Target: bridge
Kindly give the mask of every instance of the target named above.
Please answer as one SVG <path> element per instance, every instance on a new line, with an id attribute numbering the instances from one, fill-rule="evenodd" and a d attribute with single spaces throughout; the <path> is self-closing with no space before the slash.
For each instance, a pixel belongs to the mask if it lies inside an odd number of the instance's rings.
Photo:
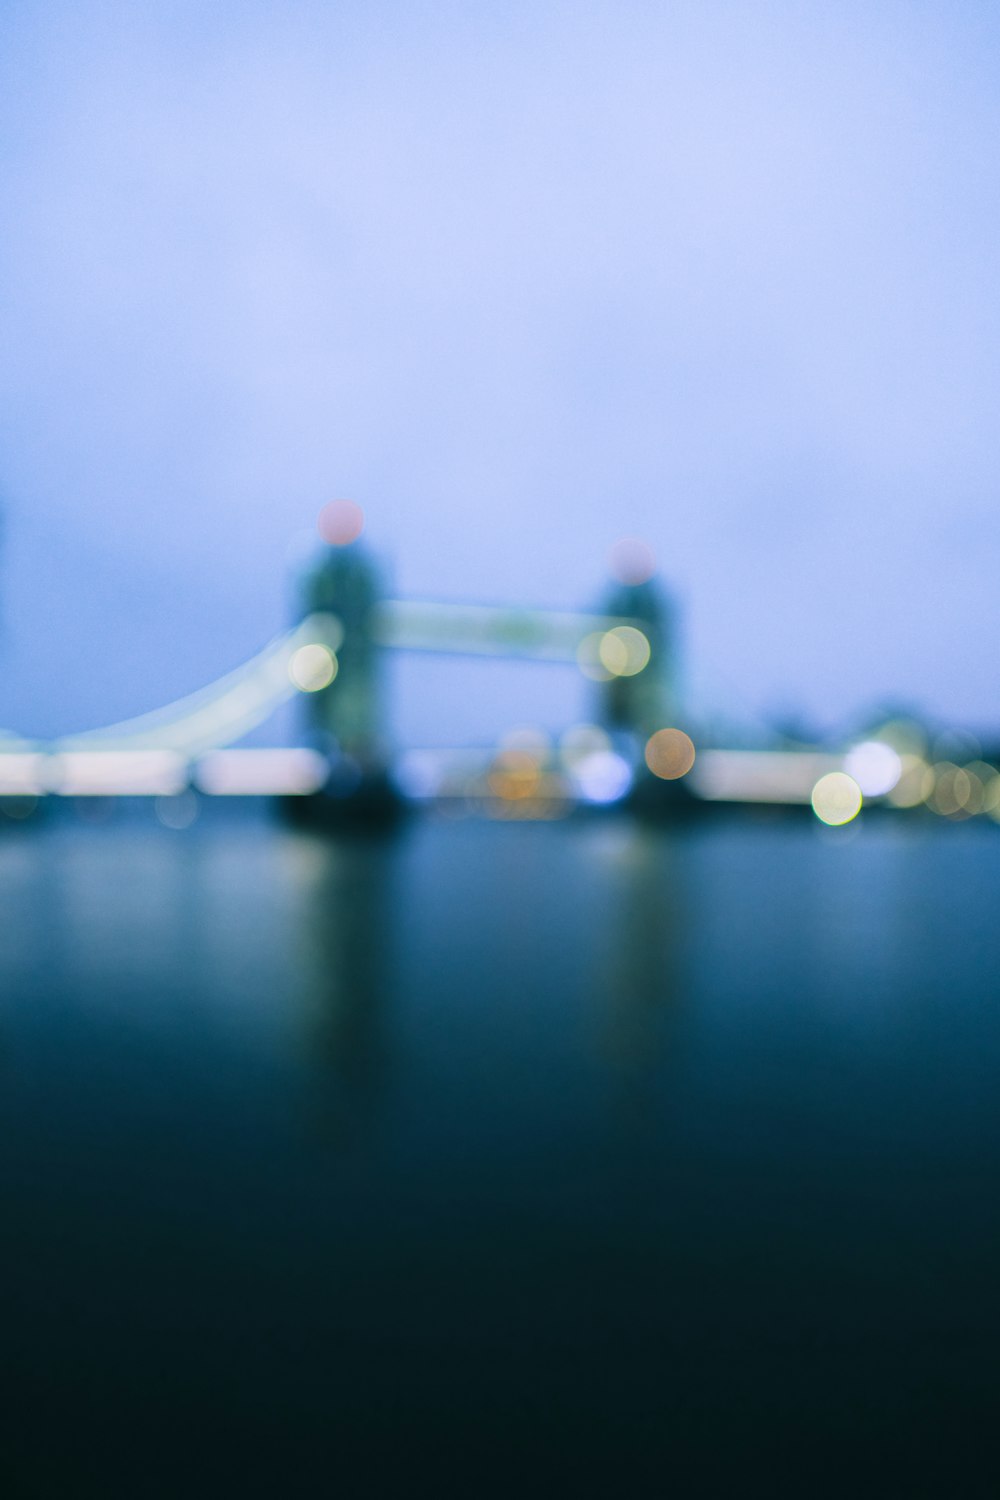
<path id="1" fill-rule="evenodd" d="M 377 566 L 361 539 L 365 518 L 353 502 L 335 500 L 320 513 L 320 552 L 303 582 L 300 620 L 236 670 L 180 700 L 131 720 L 42 743 L 10 734 L 0 737 L 0 803 L 15 815 L 45 797 L 259 796 L 300 799 L 316 812 L 371 815 L 401 801 L 452 803 L 503 817 L 554 817 L 582 804 L 603 805 L 625 800 L 660 810 L 696 801 L 812 804 L 824 822 L 849 822 L 866 797 L 891 796 L 906 768 L 891 744 L 867 743 L 836 754 L 814 749 L 750 751 L 695 746 L 676 697 L 674 613 L 645 544 L 626 538 L 612 550 L 610 587 L 599 609 L 575 612 L 384 598 Z M 590 686 L 596 704 L 592 723 L 572 727 L 554 744 L 541 734 L 518 730 L 487 751 L 398 750 L 389 743 L 380 666 L 386 652 L 442 653 L 572 663 Z M 240 743 L 290 699 L 301 699 L 302 743 L 294 747 L 248 748 Z M 1000 787 L 982 775 L 984 810 L 1000 809 Z M 894 799 L 899 807 L 921 804 L 929 794 Z"/>
<path id="2" fill-rule="evenodd" d="M 632 785 L 641 747 L 662 726 L 672 690 L 668 611 L 639 544 L 626 544 L 606 609 L 576 612 L 423 602 L 382 597 L 377 566 L 360 539 L 364 517 L 350 501 L 327 505 L 319 518 L 320 554 L 303 583 L 301 619 L 237 669 L 177 702 L 127 721 L 42 743 L 10 734 L 0 740 L 0 796 L 8 799 L 71 796 L 179 796 L 191 788 L 207 795 L 329 796 L 345 804 L 360 795 L 393 793 L 418 800 L 480 783 L 483 797 L 533 808 L 539 803 L 616 800 Z M 388 741 L 379 662 L 385 652 L 443 653 L 573 663 L 600 695 L 599 723 L 555 758 L 524 742 L 507 745 L 484 764 L 482 752 L 419 751 L 396 754 Z M 250 750 L 239 743 L 293 697 L 303 700 L 301 745 Z"/>

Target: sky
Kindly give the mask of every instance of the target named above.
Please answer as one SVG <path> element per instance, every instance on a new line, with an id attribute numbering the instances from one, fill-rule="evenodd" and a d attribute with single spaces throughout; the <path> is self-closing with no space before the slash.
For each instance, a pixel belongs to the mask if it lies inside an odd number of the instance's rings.
<path id="1" fill-rule="evenodd" d="M 647 537 L 680 608 L 686 714 L 798 720 L 833 734 L 889 699 L 967 727 L 1000 726 L 998 430 L 1000 399 L 1000 12 L 988 3 L 621 0 L 288 3 L 3 3 L 0 28 L 0 725 L 37 736 L 90 728 L 157 707 L 237 666 L 286 624 L 294 608 L 293 565 L 323 503 L 347 495 L 366 508 L 369 540 L 398 596 L 584 608 L 601 600 L 609 546 L 624 533 Z M 393 727 L 403 742 L 475 743 L 517 722 L 565 723 L 587 707 L 571 668 L 420 660 L 393 665 Z"/>

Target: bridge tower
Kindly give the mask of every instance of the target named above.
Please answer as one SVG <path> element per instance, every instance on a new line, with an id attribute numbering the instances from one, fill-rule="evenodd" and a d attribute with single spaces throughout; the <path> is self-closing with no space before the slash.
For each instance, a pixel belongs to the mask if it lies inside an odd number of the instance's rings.
<path id="1" fill-rule="evenodd" d="M 623 637 L 625 647 L 620 665 L 612 653 L 602 652 L 605 671 L 599 674 L 601 679 L 599 710 L 600 719 L 609 732 L 634 739 L 639 758 L 648 736 L 671 722 L 675 713 L 674 618 L 672 604 L 655 575 L 655 561 L 650 549 L 637 539 L 627 538 L 614 545 L 610 560 L 613 583 L 604 602 L 607 614 L 628 620 L 648 645 L 648 657 L 640 639 L 634 643 L 627 630 L 612 633 Z M 629 659 L 635 649 L 640 654 Z"/>
<path id="2" fill-rule="evenodd" d="M 304 580 L 302 601 L 305 613 L 326 613 L 338 620 L 342 634 L 334 656 L 334 674 L 326 685 L 305 695 L 305 705 L 312 741 L 331 761 L 330 793 L 344 798 L 386 786 L 386 753 L 382 730 L 382 707 L 379 678 L 379 649 L 375 640 L 374 618 L 381 601 L 380 577 L 371 555 L 360 540 L 365 520 L 361 508 L 349 500 L 335 500 L 323 508 L 317 524 L 324 547 Z"/>

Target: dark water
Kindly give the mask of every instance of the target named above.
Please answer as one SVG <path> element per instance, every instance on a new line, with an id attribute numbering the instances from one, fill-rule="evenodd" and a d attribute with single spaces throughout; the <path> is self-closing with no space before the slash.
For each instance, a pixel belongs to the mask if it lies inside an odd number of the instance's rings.
<path id="1" fill-rule="evenodd" d="M 804 821 L 720 823 L 666 833 L 612 820 L 523 827 L 418 821 L 385 841 L 329 841 L 230 813 L 178 835 L 139 821 L 5 830 L 0 838 L 0 1160 L 3 1341 L 0 1494 L 17 1496 L 263 1494 L 995 1494 L 1000 1335 L 1000 943 L 997 829 L 884 822 L 834 833 Z"/>

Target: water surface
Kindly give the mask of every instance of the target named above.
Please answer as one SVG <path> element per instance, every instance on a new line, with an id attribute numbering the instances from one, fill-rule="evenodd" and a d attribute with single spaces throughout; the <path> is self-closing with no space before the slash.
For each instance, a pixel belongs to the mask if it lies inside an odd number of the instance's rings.
<path id="1" fill-rule="evenodd" d="M 990 1494 L 1000 1326 L 1000 1030 L 996 828 L 884 821 L 832 832 L 804 820 L 719 820 L 671 832 L 610 819 L 529 826 L 419 820 L 382 839 L 321 838 L 227 808 L 180 835 L 135 812 L 94 828 L 65 816 L 0 834 L 0 1161 L 4 1395 L 0 1471 L 8 1495 L 307 1494 L 581 1493 Z"/>

